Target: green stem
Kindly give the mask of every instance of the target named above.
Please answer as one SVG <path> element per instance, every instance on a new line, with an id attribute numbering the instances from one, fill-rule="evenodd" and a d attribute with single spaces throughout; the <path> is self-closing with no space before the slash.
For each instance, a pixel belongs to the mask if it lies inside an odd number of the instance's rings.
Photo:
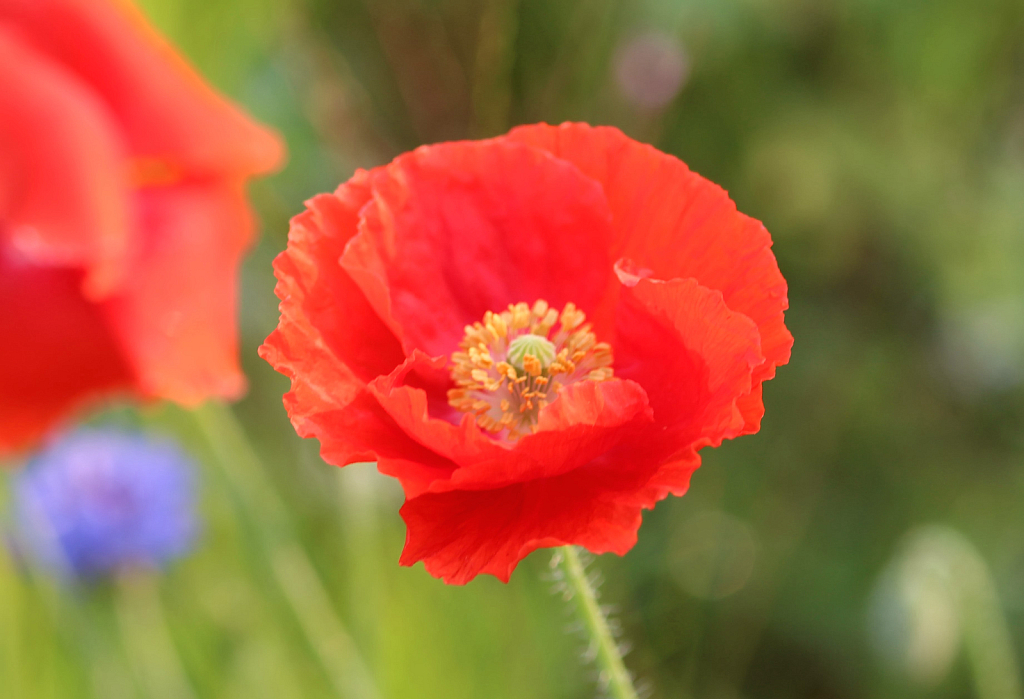
<path id="1" fill-rule="evenodd" d="M 28 696 L 23 647 L 21 632 L 27 605 L 22 583 L 15 569 L 15 565 L 5 546 L 0 546 L 0 622 L 0 677 L 4 678 L 11 696 L 17 699 Z"/>
<path id="2" fill-rule="evenodd" d="M 46 644 L 31 643 L 31 647 L 64 646 L 75 649 L 76 659 L 85 677 L 64 675 L 62 696 L 70 692 L 78 696 L 85 689 L 84 695 L 96 699 L 136 699 L 139 695 L 136 668 L 130 667 L 124 653 L 126 643 L 118 644 L 111 638 L 105 623 L 106 618 L 100 610 L 95 597 L 84 587 L 64 581 L 55 587 L 57 581 L 50 578 L 33 577 L 29 584 L 33 589 L 33 602 L 46 617 L 44 635 L 50 642 Z M 28 691 L 24 697 L 48 696 L 53 693 L 43 689 L 37 680 L 35 691 Z M 64 674 L 45 668 L 46 675 L 55 677 Z M 88 690 L 80 685 L 83 678 L 88 686 Z M 37 624 L 45 620 L 38 617 L 32 621 Z"/>
<path id="3" fill-rule="evenodd" d="M 150 699 L 195 699 L 196 695 L 170 633 L 156 576 L 151 571 L 132 571 L 124 573 L 117 578 L 114 605 L 118 625 L 126 653 Z"/>
<path id="4" fill-rule="evenodd" d="M 557 551 L 553 566 L 560 566 L 564 574 L 568 592 L 575 599 L 579 616 L 586 627 L 591 642 L 596 649 L 596 659 L 601 671 L 601 679 L 615 699 L 637 699 L 638 695 L 633 685 L 630 675 L 624 664 L 622 655 L 611 630 L 607 619 L 599 604 L 597 592 L 589 580 L 576 548 L 572 546 L 563 546 Z"/>
<path id="5" fill-rule="evenodd" d="M 380 667 L 380 613 L 383 606 L 383 581 L 380 558 L 381 547 L 378 535 L 377 512 L 378 493 L 376 465 L 371 463 L 351 465 L 342 469 L 336 469 L 341 530 L 348 554 L 347 573 L 350 588 L 348 608 L 351 615 L 350 627 L 363 648 L 363 654 L 372 670 Z"/>
<path id="6" fill-rule="evenodd" d="M 230 408 L 219 403 L 209 403 L 192 412 L 231 488 L 236 494 L 246 519 L 252 524 L 268 556 L 272 572 L 303 633 L 328 676 L 336 693 L 347 699 L 376 699 L 379 695 L 372 677 L 346 628 L 334 609 L 332 602 L 315 568 L 299 541 L 287 509 L 269 479 L 265 468 Z"/>

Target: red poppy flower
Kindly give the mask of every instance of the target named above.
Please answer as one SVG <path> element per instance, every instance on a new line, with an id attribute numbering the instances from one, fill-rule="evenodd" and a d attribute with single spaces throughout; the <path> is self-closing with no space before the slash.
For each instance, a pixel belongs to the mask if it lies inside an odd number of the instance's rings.
<path id="1" fill-rule="evenodd" d="M 429 572 L 451 583 L 463 583 L 484 572 L 506 581 L 519 560 L 536 548 L 575 543 L 596 552 L 625 553 L 635 543 L 642 512 L 670 493 L 681 496 L 699 462 L 698 449 L 758 429 L 762 415 L 761 386 L 789 356 L 792 339 L 783 322 L 787 291 L 762 224 L 739 213 L 723 190 L 688 170 L 682 162 L 607 127 L 538 125 L 518 128 L 502 138 L 421 147 L 307 202 L 308 210 L 293 219 L 287 249 L 276 260 L 281 323 L 261 349 L 262 356 L 293 381 L 284 403 L 298 434 L 320 439 L 324 460 L 339 465 L 371 460 L 404 487 L 407 538 L 401 564 L 423 560 Z"/>
<path id="2" fill-rule="evenodd" d="M 212 395 L 235 396 L 244 388 L 236 361 L 235 278 L 237 264 L 254 228 L 243 191 L 246 178 L 275 168 L 283 154 L 278 139 L 208 87 L 135 11 L 119 0 L 0 0 L 0 291 L 0 322 L 5 334 L 0 356 L 0 451 L 29 443 L 69 410 L 99 395 L 121 391 L 191 403 Z"/>

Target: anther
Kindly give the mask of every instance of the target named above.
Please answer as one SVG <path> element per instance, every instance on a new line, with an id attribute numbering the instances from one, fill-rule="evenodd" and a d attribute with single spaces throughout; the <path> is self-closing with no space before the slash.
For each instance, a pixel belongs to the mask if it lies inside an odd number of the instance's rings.
<path id="1" fill-rule="evenodd" d="M 611 347 L 605 343 L 598 343 L 584 313 L 569 302 L 560 312 L 541 299 L 532 304 L 516 303 L 500 313 L 487 312 L 482 321 L 466 327 L 464 340 L 452 355 L 454 388 L 448 392 L 449 403 L 456 409 L 473 414 L 481 427 L 492 432 L 507 431 L 507 439 L 514 439 L 536 429 L 541 409 L 557 398 L 562 387 L 581 381 L 603 381 L 613 377 Z M 551 334 L 557 322 L 560 329 Z"/>

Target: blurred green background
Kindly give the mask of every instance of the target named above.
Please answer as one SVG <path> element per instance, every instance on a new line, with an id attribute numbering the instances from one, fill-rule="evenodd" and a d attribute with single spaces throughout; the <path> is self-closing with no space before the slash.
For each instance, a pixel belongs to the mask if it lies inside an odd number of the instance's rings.
<path id="1" fill-rule="evenodd" d="M 242 298 L 243 356 L 252 389 L 235 410 L 257 451 L 272 491 L 241 496 L 188 416 L 174 408 L 112 411 L 99 419 L 176 433 L 207 465 L 203 485 L 205 533 L 199 550 L 160 579 L 73 590 L 6 562 L 0 584 L 0 697 L 327 698 L 346 690 L 353 699 L 595 697 L 594 669 L 579 659 L 586 642 L 569 629 L 568 604 L 550 593 L 548 551 L 531 554 L 506 585 L 484 577 L 458 589 L 396 564 L 404 538 L 398 486 L 363 465 L 340 471 L 318 460 L 317 446 L 297 439 L 279 402 L 288 382 L 256 357 L 256 348 L 277 322 L 270 261 L 285 246 L 288 221 L 305 199 L 423 142 L 501 134 L 516 123 L 573 120 L 612 125 L 679 157 L 730 192 L 741 210 L 766 222 L 791 293 L 787 323 L 796 339 L 792 360 L 766 388 L 763 431 L 707 452 L 689 493 L 646 513 L 638 545 L 625 558 L 599 558 L 605 602 L 613 603 L 632 650 L 626 661 L 654 697 L 805 699 L 978 696 L 972 678 L 970 621 L 956 595 L 927 586 L 893 560 L 906 533 L 921 524 L 943 523 L 967 537 L 991 575 L 1018 662 L 1024 654 L 1024 2 L 1010 0 L 142 0 L 144 10 L 212 82 L 283 133 L 291 151 L 286 170 L 252 187 L 264 230 L 245 267 Z M 301 594 L 298 609 L 280 589 L 298 540 L 323 582 L 327 598 Z M 363 664 L 377 691 L 346 687 Z M 312 648 L 306 629 L 320 623 L 328 648 Z M 340 637 L 331 609 L 351 636 Z"/>

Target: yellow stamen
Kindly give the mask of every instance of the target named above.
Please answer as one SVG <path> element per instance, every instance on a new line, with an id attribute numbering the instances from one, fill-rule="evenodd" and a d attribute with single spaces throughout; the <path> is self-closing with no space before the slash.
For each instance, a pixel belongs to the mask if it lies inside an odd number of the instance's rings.
<path id="1" fill-rule="evenodd" d="M 495 433 L 507 432 L 507 439 L 514 439 L 535 430 L 541 409 L 555 399 L 563 386 L 582 381 L 604 381 L 613 377 L 611 346 L 597 342 L 584 313 L 568 302 L 560 313 L 543 300 L 538 300 L 531 306 L 525 303 L 510 305 L 507 310 L 497 313 L 488 311 L 481 322 L 466 326 L 464 339 L 459 350 L 452 354 L 454 388 L 448 392 L 449 403 L 458 410 L 474 414 L 480 427 Z"/>

